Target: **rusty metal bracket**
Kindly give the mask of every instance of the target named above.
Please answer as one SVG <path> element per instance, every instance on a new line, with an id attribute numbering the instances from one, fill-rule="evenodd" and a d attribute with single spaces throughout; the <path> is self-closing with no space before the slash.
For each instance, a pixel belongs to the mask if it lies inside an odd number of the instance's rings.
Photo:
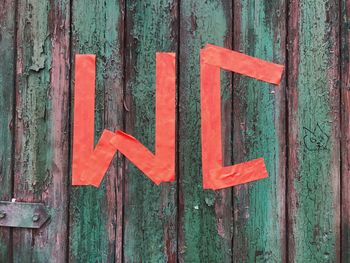
<path id="1" fill-rule="evenodd" d="M 43 224 L 49 220 L 50 216 L 47 209 L 44 204 L 40 203 L 30 203 L 18 202 L 0 201 L 0 226 L 3 227 L 28 228 L 36 228 L 34 229 L 40 228 Z"/>

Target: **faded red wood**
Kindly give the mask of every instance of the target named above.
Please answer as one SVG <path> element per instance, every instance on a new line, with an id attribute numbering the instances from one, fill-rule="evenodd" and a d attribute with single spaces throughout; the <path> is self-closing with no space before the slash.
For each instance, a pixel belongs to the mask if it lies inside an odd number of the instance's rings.
<path id="1" fill-rule="evenodd" d="M 350 0 L 342 0 L 340 8 L 341 8 L 341 29 L 340 33 L 341 39 L 341 52 L 340 56 L 341 60 L 341 111 L 341 162 L 342 166 L 341 169 L 342 175 L 341 184 L 342 197 L 341 204 L 341 211 L 342 215 L 341 220 L 341 230 L 342 228 L 341 237 L 341 256 L 342 262 L 350 262 L 350 59 L 350 34 L 349 30 L 350 16 Z"/>
<path id="2" fill-rule="evenodd" d="M 110 48 L 106 47 L 105 52 L 107 56 L 99 58 L 104 60 L 105 88 L 105 111 L 104 115 L 105 127 L 110 130 L 124 129 L 124 89 L 125 45 L 124 41 L 125 35 L 125 0 L 115 0 L 115 4 L 106 9 L 106 16 L 112 18 L 111 20 L 106 19 L 106 30 L 111 35 L 107 38 L 110 42 Z M 109 239 L 115 246 L 115 262 L 123 262 L 123 238 L 124 206 L 124 176 L 125 176 L 123 159 L 119 152 L 118 152 L 114 159 L 108 173 L 104 176 L 107 176 L 106 180 L 110 182 L 106 183 L 107 199 L 110 204 L 109 213 L 111 217 L 115 214 L 115 233 L 109 233 Z"/>
<path id="3" fill-rule="evenodd" d="M 10 201 L 12 194 L 12 182 L 13 146 L 13 103 L 15 80 L 15 51 L 16 47 L 15 42 L 15 24 L 16 2 L 12 0 L 5 0 L 1 2 L 0 15 L 0 56 L 2 63 L 0 67 L 0 200 Z M 0 230 L 0 259 L 10 262 L 12 246 L 11 247 L 12 242 L 10 234 L 12 229 L 2 227 Z"/>
<path id="4" fill-rule="evenodd" d="M 289 51 L 288 56 L 287 81 L 288 81 L 287 92 L 288 109 L 295 111 L 297 110 L 298 102 L 297 84 L 298 74 L 298 68 L 300 57 L 294 54 L 299 54 L 298 44 L 299 42 L 299 35 L 300 11 L 299 2 L 294 0 L 288 2 L 289 17 L 288 24 L 289 29 L 287 38 L 287 47 Z M 293 182 L 293 181 L 289 179 L 289 170 L 293 171 L 298 163 L 297 153 L 296 149 L 298 148 L 298 127 L 295 125 L 289 125 L 288 137 L 287 143 L 289 148 L 288 151 L 288 162 L 287 187 L 288 203 L 293 204 L 297 203 Z M 292 216 L 289 206 L 286 207 L 288 213 L 287 222 L 287 230 L 291 232 Z M 295 243 L 293 238 L 288 237 L 288 253 L 292 252 L 290 248 L 295 248 Z M 293 259 L 294 258 L 289 256 L 288 260 Z M 290 116 L 288 116 L 288 123 L 290 120 Z M 289 150 L 294 147 L 293 151 Z"/>
<path id="5" fill-rule="evenodd" d="M 68 237 L 67 226 L 67 207 L 68 203 L 67 189 L 69 169 L 68 165 L 69 119 L 68 110 L 69 70 L 69 30 L 70 16 L 69 1 L 41 2 L 28 0 L 26 1 L 18 1 L 17 32 L 17 60 L 15 138 L 14 197 L 19 201 L 44 202 L 50 209 L 51 219 L 50 223 L 37 230 L 23 229 L 13 229 L 13 262 L 66 262 Z"/>

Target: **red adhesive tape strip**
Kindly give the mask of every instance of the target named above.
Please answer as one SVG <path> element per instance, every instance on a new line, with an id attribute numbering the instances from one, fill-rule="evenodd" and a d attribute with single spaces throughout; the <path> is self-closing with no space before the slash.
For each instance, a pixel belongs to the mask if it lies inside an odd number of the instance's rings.
<path id="1" fill-rule="evenodd" d="M 117 137 L 113 138 L 113 145 L 158 186 L 162 182 L 170 182 L 175 180 L 175 115 L 176 80 L 175 53 L 156 53 L 156 129 L 155 156 L 139 142 L 135 138 L 120 131 L 116 131 Z"/>
<path id="2" fill-rule="evenodd" d="M 284 66 L 271 63 L 230 50 L 212 45 L 208 45 L 200 51 L 201 107 L 202 153 L 203 179 L 203 187 L 206 189 L 220 189 L 265 178 L 268 176 L 264 162 L 265 161 L 261 158 L 227 167 L 223 167 L 221 125 L 221 107 L 220 84 L 220 68 L 241 74 L 267 82 L 279 85 Z"/>
<path id="3" fill-rule="evenodd" d="M 74 135 L 73 140 L 73 170 L 72 185 L 99 185 L 113 158 L 114 154 L 118 150 L 122 153 L 152 180 L 157 184 L 175 180 L 175 75 L 175 53 L 157 53 L 156 64 L 156 147 L 154 155 L 136 139 L 130 135 L 120 131 L 113 132 L 105 130 L 95 148 L 93 147 L 94 139 L 95 62 L 95 55 L 77 55 L 75 71 Z M 267 82 L 276 84 L 280 82 L 283 70 L 283 66 L 271 63 L 236 52 L 211 45 L 201 50 L 201 103 L 203 186 L 207 189 L 219 189 L 268 177 L 263 158 L 227 167 L 222 167 L 222 156 L 220 90 L 220 68 L 249 76 Z"/>
<path id="4" fill-rule="evenodd" d="M 266 61 L 235 51 L 209 44 L 203 49 L 203 55 L 202 59 L 203 63 L 205 63 L 230 71 L 273 84 L 279 85 L 282 77 L 284 66 Z"/>
<path id="5" fill-rule="evenodd" d="M 175 99 L 176 95 L 175 80 L 175 53 L 157 53 L 156 58 L 156 150 L 154 155 L 136 139 L 130 135 L 120 131 L 112 132 L 105 129 L 95 148 L 93 148 L 94 138 L 94 111 L 95 89 L 95 55 L 76 55 L 75 80 L 74 126 L 73 147 L 73 166 L 72 185 L 88 185 L 99 186 L 105 174 L 116 151 L 118 150 L 123 154 L 132 162 L 154 182 L 158 184 L 175 180 Z"/>
<path id="6" fill-rule="evenodd" d="M 89 175 L 85 172 L 91 169 L 91 166 L 97 167 L 101 174 L 102 172 L 102 177 L 107 170 L 112 159 L 116 151 L 114 147 L 108 142 L 116 135 L 112 132 L 104 131 L 95 149 L 94 148 L 94 117 L 95 95 L 95 79 L 96 73 L 95 69 L 96 59 L 95 55 L 76 55 L 75 60 L 75 69 L 74 112 L 73 141 L 72 184 L 75 185 L 93 185 L 98 186 L 99 182 L 89 180 Z"/>

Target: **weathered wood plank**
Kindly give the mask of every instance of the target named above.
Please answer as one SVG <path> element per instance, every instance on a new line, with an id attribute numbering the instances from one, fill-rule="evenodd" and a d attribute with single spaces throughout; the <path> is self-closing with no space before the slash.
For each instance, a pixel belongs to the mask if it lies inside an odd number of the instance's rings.
<path id="1" fill-rule="evenodd" d="M 289 131 L 288 198 L 288 215 L 289 261 L 294 262 L 300 262 L 311 259 L 315 262 L 339 262 L 340 258 L 340 168 L 339 133 L 340 129 L 339 120 L 339 78 L 338 57 L 339 53 L 338 16 L 339 8 L 338 1 L 326 0 L 307 1 L 303 0 L 290 1 L 289 37 L 288 41 L 289 49 L 288 93 Z"/>
<path id="2" fill-rule="evenodd" d="M 199 51 L 205 44 L 209 43 L 230 48 L 232 47 L 232 8 L 231 1 L 198 1 L 191 0 L 180 2 L 180 29 L 179 102 L 179 158 L 178 162 L 179 190 L 179 242 L 179 262 L 231 262 L 232 214 L 232 189 L 227 189 L 214 192 L 209 190 L 203 190 L 201 166 L 200 119 L 200 108 Z M 231 120 L 232 94 L 230 73 L 222 74 L 221 88 L 222 92 L 223 138 L 225 165 L 231 165 Z"/>
<path id="3" fill-rule="evenodd" d="M 341 227 L 342 231 L 341 234 L 342 238 L 341 243 L 342 244 L 341 251 L 342 262 L 350 262 L 350 65 L 349 60 L 350 54 L 350 34 L 349 30 L 350 16 L 350 1 L 346 0 L 342 0 L 340 9 L 341 19 L 340 21 L 341 25 L 341 30 L 340 34 L 341 38 L 341 52 L 340 56 L 341 60 L 340 62 L 341 68 L 341 142 L 341 161 L 342 165 L 341 169 L 342 179 L 341 178 L 342 204 L 341 211 L 342 215 L 341 220 L 342 224 Z"/>
<path id="4" fill-rule="evenodd" d="M 102 131 L 105 127 L 111 131 L 122 128 L 123 120 L 122 114 L 123 108 L 123 39 L 124 33 L 123 26 L 124 2 L 119 0 L 107 1 L 89 0 L 84 1 L 78 0 L 72 2 L 72 24 L 73 28 L 72 35 L 72 60 L 77 53 L 86 54 L 97 54 L 95 121 L 95 143 L 99 138 Z M 71 187 L 70 216 L 70 262 L 121 262 L 122 254 L 122 185 L 122 165 L 117 163 L 120 159 L 116 156 L 99 189 L 88 186 Z"/>
<path id="5" fill-rule="evenodd" d="M 285 110 L 285 86 L 284 82 L 278 87 L 236 75 L 234 81 L 233 113 L 234 117 L 234 139 L 233 158 L 235 163 L 251 160 L 263 156 L 269 174 L 269 178 L 256 182 L 235 187 L 234 192 L 234 219 L 233 262 L 286 262 L 285 203 L 285 174 L 286 162 L 285 125 L 286 121 Z M 264 1 L 241 0 L 236 2 L 234 9 L 234 49 L 259 58 L 281 64 L 285 63 L 286 16 L 285 12 L 286 4 L 284 0 Z"/>
<path id="6" fill-rule="evenodd" d="M 12 196 L 12 161 L 13 120 L 13 103 L 15 79 L 15 25 L 15 6 L 16 2 L 11 0 L 6 0 L 2 2 L 0 12 L 0 56 L 2 61 L 2 65 L 0 68 L 0 186 L 0 200 L 10 200 Z M 10 229 L 8 228 L 0 228 L 0 261 L 10 261 L 11 248 Z"/>
<path id="7" fill-rule="evenodd" d="M 69 68 L 69 24 L 70 16 L 69 1 L 65 0 L 45 2 L 32 0 L 18 1 L 17 38 L 17 63 L 16 96 L 14 189 L 14 197 L 19 201 L 43 202 L 50 208 L 51 222 L 37 230 L 13 229 L 13 256 L 14 262 L 66 262 L 67 223 L 68 141 L 68 129 L 69 125 L 68 112 Z"/>
<path id="8" fill-rule="evenodd" d="M 160 0 L 158 1 L 126 1 L 126 15 L 127 19 L 126 36 L 126 82 L 125 99 L 126 113 L 125 117 L 126 123 L 126 131 L 137 138 L 149 149 L 154 153 L 155 131 L 155 63 L 156 52 L 177 52 L 178 23 L 177 0 Z M 125 262 L 176 262 L 177 246 L 176 240 L 177 236 L 176 221 L 177 217 L 176 194 L 176 183 L 165 183 L 157 186 L 151 181 L 132 164 L 126 160 L 125 185 L 125 195 L 124 256 Z"/>

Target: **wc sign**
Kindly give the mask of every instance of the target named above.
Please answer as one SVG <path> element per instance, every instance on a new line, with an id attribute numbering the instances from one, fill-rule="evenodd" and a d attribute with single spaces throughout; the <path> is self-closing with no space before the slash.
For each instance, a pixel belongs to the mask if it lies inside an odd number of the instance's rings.
<path id="1" fill-rule="evenodd" d="M 96 61 L 95 55 L 76 55 L 75 60 L 74 115 L 73 140 L 72 185 L 88 185 L 99 186 L 116 152 L 119 151 L 156 184 L 175 181 L 175 156 L 176 134 L 175 129 L 176 111 L 176 53 L 156 53 L 156 66 L 155 153 L 151 152 L 134 137 L 120 130 L 112 131 L 104 130 L 96 146 L 94 148 L 94 124 Z M 225 167 L 223 166 L 221 126 L 220 70 L 222 69 L 243 75 L 276 85 L 280 83 L 284 66 L 269 62 L 234 51 L 208 44 L 205 48 L 200 50 L 200 88 L 201 122 L 203 188 L 216 190 L 269 177 L 262 157 L 257 159 Z"/>

